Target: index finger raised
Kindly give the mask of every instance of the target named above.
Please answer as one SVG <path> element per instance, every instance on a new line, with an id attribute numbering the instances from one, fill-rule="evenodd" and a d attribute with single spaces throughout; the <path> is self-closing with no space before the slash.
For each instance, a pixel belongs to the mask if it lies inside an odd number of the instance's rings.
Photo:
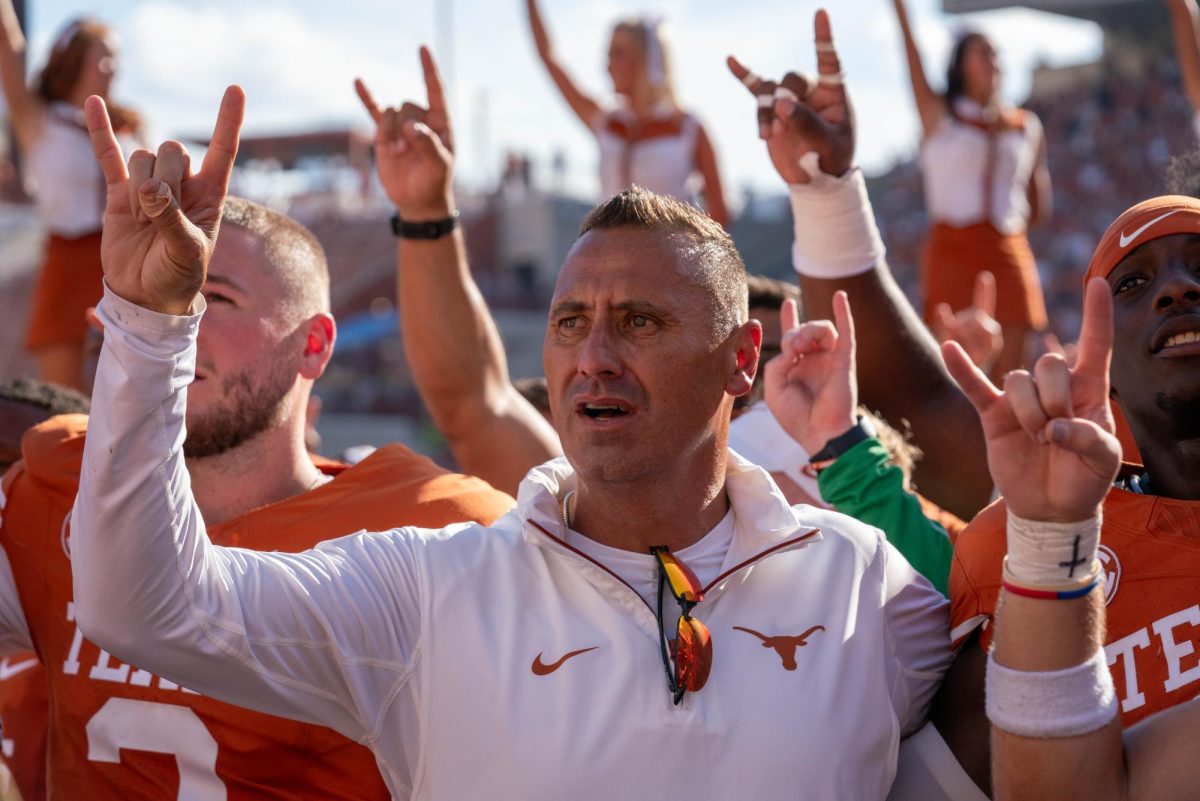
<path id="1" fill-rule="evenodd" d="M 988 271 L 981 271 L 976 275 L 973 294 L 973 306 L 988 316 L 995 318 L 997 288 L 994 275 Z"/>
<path id="2" fill-rule="evenodd" d="M 732 73 L 747 89 L 752 94 L 756 95 L 762 81 L 761 77 L 745 66 L 735 57 L 731 55 L 727 57 L 726 63 Z"/>
<path id="3" fill-rule="evenodd" d="M 123 154 L 113 131 L 105 103 L 99 96 L 89 96 L 85 103 L 84 112 L 93 151 L 104 175 L 106 182 L 110 186 L 127 180 L 128 175 Z"/>
<path id="4" fill-rule="evenodd" d="M 838 350 L 853 355 L 856 345 L 854 319 L 847 292 L 840 290 L 834 294 L 832 302 L 835 324 L 839 334 Z"/>
<path id="5" fill-rule="evenodd" d="M 229 180 L 237 154 L 245 107 L 245 94 L 240 86 L 232 85 L 226 89 L 221 103 L 210 144 L 199 173 L 208 179 L 215 181 L 223 188 L 227 188 Z"/>
<path id="6" fill-rule="evenodd" d="M 799 327 L 799 316 L 797 304 L 794 299 L 786 299 L 781 306 L 780 315 L 781 332 L 786 333 L 794 329 Z"/>
<path id="7" fill-rule="evenodd" d="M 1107 385 L 1113 345 L 1113 305 L 1110 287 L 1104 278 L 1093 278 L 1087 285 L 1085 292 L 1083 316 L 1078 344 L 1078 356 L 1073 373 L 1102 378 Z"/>
<path id="8" fill-rule="evenodd" d="M 383 113 L 364 81 L 360 78 L 356 78 L 354 84 L 357 95 L 374 122 L 378 125 L 383 117 Z"/>
<path id="9" fill-rule="evenodd" d="M 946 342 L 940 347 L 948 372 L 978 412 L 982 414 L 1002 394 L 973 362 L 959 343 L 952 340 Z"/>

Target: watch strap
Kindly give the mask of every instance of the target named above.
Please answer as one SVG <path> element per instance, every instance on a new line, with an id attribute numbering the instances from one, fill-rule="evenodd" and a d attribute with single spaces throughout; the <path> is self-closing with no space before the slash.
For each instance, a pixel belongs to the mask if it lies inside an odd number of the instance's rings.
<path id="1" fill-rule="evenodd" d="M 843 454 L 859 443 L 874 436 L 875 431 L 869 420 L 860 415 L 857 419 L 857 423 L 844 433 L 828 441 L 820 451 L 810 457 L 810 464 L 819 469 L 826 467 Z"/>
<path id="2" fill-rule="evenodd" d="M 441 238 L 454 231 L 458 227 L 459 215 L 456 210 L 451 216 L 440 220 L 424 221 L 404 221 L 397 212 L 393 214 L 391 220 L 391 225 L 394 235 L 399 238 L 423 240 L 435 240 Z"/>

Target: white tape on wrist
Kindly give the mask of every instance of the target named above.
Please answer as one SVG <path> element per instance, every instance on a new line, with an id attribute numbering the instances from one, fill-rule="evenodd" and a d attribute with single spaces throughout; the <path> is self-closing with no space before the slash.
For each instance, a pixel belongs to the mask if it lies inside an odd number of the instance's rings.
<path id="1" fill-rule="evenodd" d="M 825 279 L 843 278 L 868 272 L 881 262 L 886 251 L 875 222 L 864 179 L 860 170 L 855 167 L 842 177 L 833 177 L 819 170 L 819 156 L 811 151 L 800 159 L 799 165 L 812 179 L 811 183 L 790 185 L 789 190 L 794 221 L 793 267 L 803 276 Z"/>
<path id="2" fill-rule="evenodd" d="M 1118 711 L 1118 703 L 1105 652 L 1101 647 L 1086 663 L 1058 671 L 1036 672 L 1014 670 L 1001 665 L 989 654 L 986 677 L 986 713 L 992 724 L 1003 730 L 1020 736 L 1036 738 L 1057 738 L 1083 735 L 1100 729 L 1113 720 Z"/>
<path id="3" fill-rule="evenodd" d="M 1097 558 L 1102 519 L 1101 515 L 1080 522 L 1062 523 L 1030 521 L 1017 516 L 1010 511 L 1007 515 L 1007 541 L 1008 551 L 1006 567 L 1012 578 L 1024 585 L 1063 588 L 1076 583 L 1082 585 L 1093 579 L 1094 567 Z"/>

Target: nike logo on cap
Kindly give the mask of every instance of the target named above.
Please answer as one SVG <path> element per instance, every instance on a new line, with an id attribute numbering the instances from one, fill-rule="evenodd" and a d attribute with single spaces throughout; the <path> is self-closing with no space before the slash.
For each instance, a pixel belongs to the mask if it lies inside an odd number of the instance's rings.
<path id="1" fill-rule="evenodd" d="M 567 653 L 558 660 L 548 665 L 542 662 L 542 653 L 538 654 L 533 661 L 531 668 L 534 675 L 541 676 L 547 675 L 556 671 L 569 659 L 597 648 L 595 646 Z"/>
<path id="2" fill-rule="evenodd" d="M 10 663 L 7 657 L 0 661 L 0 681 L 5 681 L 33 667 L 39 663 L 38 658 L 31 658 L 15 663 Z"/>
<path id="3" fill-rule="evenodd" d="M 1149 228 L 1158 222 L 1180 211 L 1182 209 L 1176 209 L 1167 212 L 1152 220 L 1146 223 L 1131 234 L 1127 236 L 1123 231 L 1121 234 L 1119 244 L 1122 249 L 1126 247 L 1133 242 L 1143 233 Z"/>

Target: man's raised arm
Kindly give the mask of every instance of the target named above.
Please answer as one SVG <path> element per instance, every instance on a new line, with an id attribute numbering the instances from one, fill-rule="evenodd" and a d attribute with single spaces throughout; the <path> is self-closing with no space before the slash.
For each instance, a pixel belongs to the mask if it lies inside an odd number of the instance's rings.
<path id="1" fill-rule="evenodd" d="M 406 647 L 416 640 L 410 541 L 401 534 L 347 536 L 300 555 L 270 554 L 214 546 L 208 539 L 183 458 L 185 390 L 194 378 L 197 330 L 205 303 L 199 294 L 215 244 L 245 106 L 241 88 L 231 86 L 224 97 L 210 148 L 199 171 L 193 175 L 186 150 L 177 142 L 165 142 L 156 154 L 137 150 L 126 166 L 102 100 L 89 97 L 85 110 L 93 144 L 108 185 L 101 252 L 107 288 L 97 311 L 105 329 L 77 498 L 70 520 L 70 547 L 78 625 L 90 640 L 126 661 L 210 696 L 271 713 L 324 724 L 358 740 L 371 730 L 378 713 L 362 695 L 384 698 L 405 670 Z M 353 662 L 363 649 L 393 655 L 397 664 Z"/>
<path id="2" fill-rule="evenodd" d="M 830 319 L 834 293 L 847 291 L 861 323 L 858 335 L 859 392 L 863 402 L 893 422 L 909 421 L 915 442 L 925 454 L 914 474 L 922 494 L 967 520 L 986 503 L 991 493 L 979 424 L 968 402 L 947 375 L 936 344 L 890 274 L 860 170 L 854 168 L 855 122 L 826 14 L 817 17 L 818 78 L 791 73 L 778 82 L 764 80 L 731 57 L 728 66 L 758 100 L 758 126 L 776 170 L 789 187 L 797 231 L 792 257 L 799 276 L 807 319 Z"/>
<path id="3" fill-rule="evenodd" d="M 1120 465 L 1120 454 L 1108 401 L 1112 330 L 1112 299 L 1106 280 L 1094 279 L 1087 288 L 1079 357 L 1073 368 L 1057 353 L 1041 357 L 1032 373 L 1022 370 L 1008 374 L 1001 392 L 955 344 L 946 344 L 944 351 L 948 367 L 977 410 L 984 429 L 991 472 L 1008 505 L 1007 555 L 1003 567 L 1003 590 L 996 618 L 995 646 L 987 666 L 987 714 L 992 723 L 993 785 L 997 799 L 1129 799 L 1130 775 L 1123 758 L 1117 702 L 1103 646 L 1103 572 L 1097 559 L 1101 506 Z"/>
<path id="4" fill-rule="evenodd" d="M 402 233 L 399 240 L 397 277 L 400 325 L 407 361 L 418 389 L 439 430 L 446 437 L 461 469 L 514 496 L 528 469 L 562 454 L 555 431 L 511 384 L 503 344 L 480 290 L 471 276 L 461 230 L 456 226 L 452 232 L 430 239 Z M 355 82 L 358 93 L 377 126 L 375 144 L 377 168 L 381 182 L 403 223 L 425 223 L 451 219 L 456 212 L 451 187 L 454 145 L 451 123 L 437 67 L 427 48 L 420 49 L 428 97 L 427 108 L 409 102 L 398 108 L 380 108 L 362 81 Z"/>
<path id="5" fill-rule="evenodd" d="M 1103 571 L 1097 558 L 1103 501 L 1119 468 L 1120 454 L 1109 403 L 1109 373 L 1113 334 L 1112 292 L 1105 278 L 1095 278 L 1087 286 L 1078 355 L 1074 368 L 1058 353 L 1041 357 L 1032 374 L 1020 370 L 1008 375 L 1002 393 L 953 344 L 945 347 L 947 364 L 980 414 L 987 441 L 989 465 L 1007 504 L 1007 553 L 993 649 L 987 668 L 987 713 L 992 725 L 993 784 L 997 798 L 1015 801 L 1052 798 L 1067 801 L 1182 801 L 1195 798 L 1200 769 L 1193 735 L 1200 722 L 1200 701 L 1195 700 L 1149 718 L 1122 735 L 1117 698 L 1104 648 L 1105 618 Z"/>

